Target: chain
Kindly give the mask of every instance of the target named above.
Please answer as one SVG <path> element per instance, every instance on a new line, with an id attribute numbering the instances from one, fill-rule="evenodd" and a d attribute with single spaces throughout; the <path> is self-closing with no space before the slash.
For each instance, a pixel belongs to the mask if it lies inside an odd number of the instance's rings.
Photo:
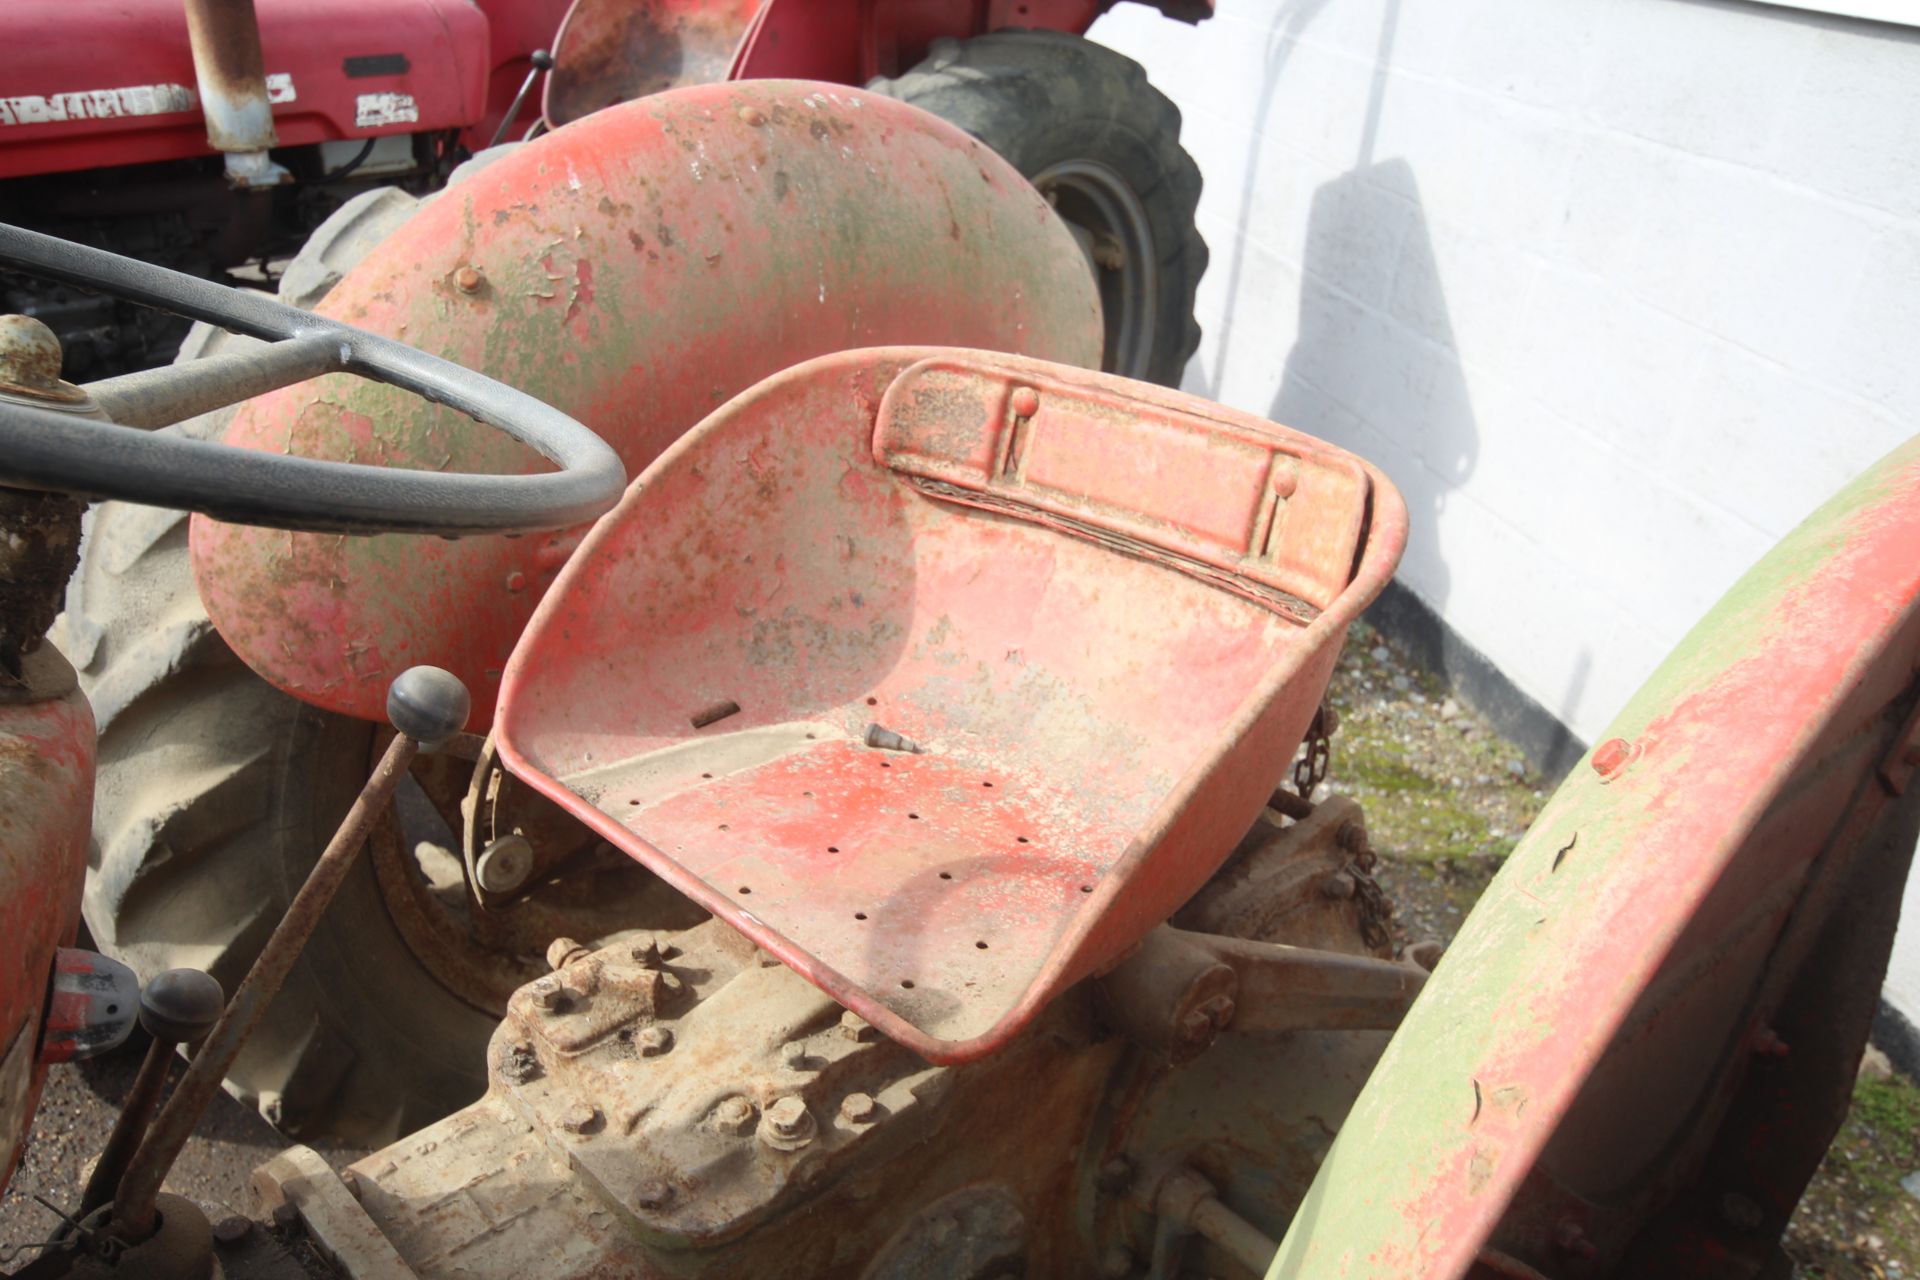
<path id="1" fill-rule="evenodd" d="M 1316 711 L 1307 733 L 1304 752 L 1300 760 L 1295 763 L 1293 777 L 1296 791 L 1302 798 L 1310 801 L 1314 790 L 1327 776 L 1330 758 L 1330 741 L 1329 712 L 1324 704 Z"/>
<path id="2" fill-rule="evenodd" d="M 1361 935 L 1368 947 L 1377 950 L 1387 948 L 1391 937 L 1389 927 L 1392 916 L 1392 908 L 1376 880 L 1356 859 L 1348 863 L 1345 870 L 1353 879 L 1356 887 L 1355 900 L 1358 910 Z"/>

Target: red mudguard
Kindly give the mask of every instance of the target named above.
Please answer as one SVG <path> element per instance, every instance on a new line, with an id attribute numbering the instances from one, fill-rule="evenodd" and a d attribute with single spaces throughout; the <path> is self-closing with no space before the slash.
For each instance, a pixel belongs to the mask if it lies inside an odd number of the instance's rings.
<path id="1" fill-rule="evenodd" d="M 1084 366 L 1098 365 L 1101 325 L 1091 278 L 1069 231 L 1034 190 L 996 154 L 925 112 L 861 91 L 807 82 L 759 81 L 685 88 L 598 113 L 510 154 L 436 198 L 350 274 L 321 307 L 328 314 L 407 341 L 534 394 L 586 422 L 619 451 L 632 475 L 719 404 L 764 377 L 824 353 L 897 342 L 1001 349 Z M 585 531 L 453 541 L 299 535 L 193 520 L 193 555 L 202 597 L 223 638 L 261 675 L 309 703 L 379 720 L 388 682 L 405 667 L 428 661 L 456 672 L 473 690 L 475 730 L 487 727 L 507 657 L 533 609 Z M 337 375 L 284 390 L 243 409 L 227 436 L 236 445 L 399 466 L 511 471 L 543 465 L 531 452 L 446 410 L 393 390 Z"/>

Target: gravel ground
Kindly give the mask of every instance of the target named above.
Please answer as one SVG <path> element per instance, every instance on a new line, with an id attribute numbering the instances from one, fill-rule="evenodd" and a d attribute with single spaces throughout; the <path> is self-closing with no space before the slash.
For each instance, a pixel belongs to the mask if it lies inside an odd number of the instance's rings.
<path id="1" fill-rule="evenodd" d="M 1363 803 L 1372 840 L 1382 856 L 1379 880 L 1397 908 L 1396 929 L 1401 942 L 1450 938 L 1549 794 L 1552 784 L 1530 776 L 1515 750 L 1363 624 L 1356 628 L 1332 684 L 1331 699 L 1342 723 L 1333 737 L 1328 785 Z M 1802 1277 L 1842 1280 L 1920 1280 L 1920 1201 L 1898 1184 L 1920 1165 L 1920 1091 L 1870 1052 L 1851 1115 L 1789 1231 L 1788 1246 Z M 31 1198 L 36 1192 L 66 1207 L 108 1132 L 139 1062 L 137 1049 L 97 1062 L 53 1068 L 26 1158 L 0 1202 L 0 1246 L 45 1239 L 54 1217 Z M 204 1203 L 213 1218 L 252 1209 L 246 1186 L 252 1170 L 287 1143 L 255 1113 L 221 1094 L 174 1170 L 167 1187 Z M 364 1152 L 335 1148 L 322 1152 L 338 1167 Z"/>

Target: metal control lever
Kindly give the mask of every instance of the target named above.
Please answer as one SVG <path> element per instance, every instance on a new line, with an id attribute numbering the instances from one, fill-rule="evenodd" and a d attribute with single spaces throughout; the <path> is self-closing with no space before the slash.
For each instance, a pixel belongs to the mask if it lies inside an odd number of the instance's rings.
<path id="1" fill-rule="evenodd" d="M 551 53 L 543 49 L 535 49 L 530 56 L 531 67 L 501 121 L 488 145 L 489 148 L 500 145 L 511 126 L 517 118 L 522 106 L 538 77 L 554 65 Z"/>
<path id="2" fill-rule="evenodd" d="M 139 1021 L 151 1036 L 151 1043 L 112 1132 L 86 1184 L 77 1218 L 83 1219 L 114 1198 L 122 1176 L 159 1103 L 177 1045 L 195 1043 L 215 1025 L 225 1005 L 225 995 L 218 981 L 204 971 L 174 968 L 160 973 L 140 992 Z"/>
<path id="3" fill-rule="evenodd" d="M 470 709 L 469 693 L 457 677 L 439 667 L 421 666 L 404 671 L 389 688 L 386 711 L 397 733 L 172 1095 L 132 1156 L 114 1199 L 108 1234 L 128 1242 L 143 1240 L 156 1228 L 156 1200 L 163 1180 L 231 1066 L 292 967 L 417 753 L 433 749 L 465 728 Z"/>

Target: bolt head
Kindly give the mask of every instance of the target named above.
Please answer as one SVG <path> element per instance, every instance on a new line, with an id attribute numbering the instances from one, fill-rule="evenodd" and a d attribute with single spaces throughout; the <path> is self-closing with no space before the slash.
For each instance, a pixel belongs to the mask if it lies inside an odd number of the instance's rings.
<path id="1" fill-rule="evenodd" d="M 794 1041 L 784 1045 L 782 1051 L 782 1061 L 788 1069 L 797 1071 L 809 1069 L 810 1056 L 805 1042 Z"/>
<path id="2" fill-rule="evenodd" d="M 1619 774 L 1634 757 L 1634 746 L 1626 740 L 1616 737 L 1601 743 L 1594 751 L 1591 757 L 1592 768 L 1605 780 L 1609 780 Z"/>
<path id="3" fill-rule="evenodd" d="M 644 1210 L 658 1210 L 670 1203 L 673 1198 L 673 1188 L 667 1183 L 658 1179 L 651 1179 L 642 1182 L 634 1189 L 633 1196 L 635 1206 Z"/>
<path id="4" fill-rule="evenodd" d="M 796 1150 L 808 1144 L 815 1134 L 815 1122 L 803 1099 L 790 1095 L 776 1100 L 765 1111 L 759 1133 L 762 1141 L 767 1145 L 779 1150 Z"/>
<path id="5" fill-rule="evenodd" d="M 754 1116 L 754 1107 L 746 1097 L 735 1095 L 721 1101 L 713 1113 L 714 1123 L 723 1131 L 737 1135 L 744 1134 L 752 1124 Z"/>
<path id="6" fill-rule="evenodd" d="M 758 107 L 750 105 L 740 108 L 738 115 L 742 122 L 751 127 L 762 127 L 766 122 L 767 118 L 764 112 Z"/>
<path id="7" fill-rule="evenodd" d="M 845 1038 L 859 1042 L 868 1042 L 877 1038 L 877 1031 L 861 1016 L 849 1009 L 842 1013 L 839 1025 L 840 1034 Z"/>
<path id="8" fill-rule="evenodd" d="M 587 949 L 574 939 L 560 936 L 552 941 L 546 951 L 546 958 L 550 968 L 557 970 L 579 955 L 587 954 Z"/>
<path id="9" fill-rule="evenodd" d="M 800 1131 L 808 1114 L 803 1099 L 789 1095 L 776 1100 L 768 1109 L 766 1119 L 775 1131 L 783 1136 L 791 1136 Z"/>
<path id="10" fill-rule="evenodd" d="M 221 1218 L 212 1228 L 213 1239 L 217 1245 L 228 1247 L 237 1245 L 245 1241 L 251 1232 L 253 1223 L 243 1216 L 234 1215 Z"/>
<path id="11" fill-rule="evenodd" d="M 1010 408 L 1017 417 L 1032 417 L 1039 408 L 1039 397 L 1037 391 L 1029 387 L 1018 387 L 1012 391 L 1010 399 Z"/>
<path id="12" fill-rule="evenodd" d="M 869 1094 L 856 1092 L 846 1096 L 841 1105 L 840 1112 L 841 1117 L 850 1123 L 863 1124 L 873 1120 L 878 1110 L 877 1103 Z"/>
<path id="13" fill-rule="evenodd" d="M 658 942 L 650 939 L 644 944 L 634 948 L 631 954 L 633 960 L 643 968 L 651 970 L 660 968 L 664 961 L 664 954 Z"/>
<path id="14" fill-rule="evenodd" d="M 651 1026 L 642 1030 L 636 1038 L 635 1043 L 642 1057 L 655 1057 L 665 1053 L 673 1046 L 673 1033 L 665 1027 Z"/>
<path id="15" fill-rule="evenodd" d="M 299 1209 L 291 1201 L 283 1201 L 272 1208 L 271 1215 L 274 1226 L 284 1231 L 293 1229 L 300 1221 Z"/>
<path id="16" fill-rule="evenodd" d="M 218 1020 L 225 1007 L 225 996 L 219 981 L 202 971 L 182 968 L 164 971 L 153 978 L 140 993 L 140 1022 L 155 1038 L 177 1043 L 192 1043 L 204 1036 Z"/>
<path id="17" fill-rule="evenodd" d="M 471 265 L 464 265 L 456 273 L 455 282 L 460 291 L 470 294 L 477 292 L 485 281 L 479 269 Z"/>
<path id="18" fill-rule="evenodd" d="M 574 1134 L 584 1134 L 595 1128 L 601 1120 L 601 1112 L 597 1107 L 586 1103 L 577 1103 L 568 1107 L 560 1118 L 561 1127 Z"/>
<path id="19" fill-rule="evenodd" d="M 59 388 L 64 356 L 58 337 L 43 321 L 24 315 L 0 315 L 0 381 L 36 391 L 51 392 Z"/>
<path id="20" fill-rule="evenodd" d="M 387 706 L 389 720 L 398 732 L 419 742 L 424 750 L 435 748 L 465 728 L 470 714 L 470 698 L 464 683 L 452 673 L 436 666 L 419 665 L 402 672 L 388 689 Z"/>
<path id="21" fill-rule="evenodd" d="M 532 1002 L 540 1009 L 548 1011 L 556 1011 L 566 1003 L 566 997 L 558 979 L 551 975 L 546 975 L 534 981 L 528 988 Z"/>
<path id="22" fill-rule="evenodd" d="M 504 1045 L 498 1059 L 498 1071 L 502 1078 L 513 1084 L 526 1084 L 541 1073 L 541 1067 L 535 1047 L 529 1041 L 519 1041 Z"/>
<path id="23" fill-rule="evenodd" d="M 1297 464 L 1283 462 L 1276 466 L 1271 475 L 1270 482 L 1273 493 L 1282 499 L 1290 499 L 1297 490 L 1299 475 Z"/>
<path id="24" fill-rule="evenodd" d="M 1321 887 L 1323 895 L 1333 900 L 1345 900 L 1354 897 L 1357 891 L 1357 882 L 1349 872 L 1339 871 L 1331 874 L 1323 881 Z"/>

